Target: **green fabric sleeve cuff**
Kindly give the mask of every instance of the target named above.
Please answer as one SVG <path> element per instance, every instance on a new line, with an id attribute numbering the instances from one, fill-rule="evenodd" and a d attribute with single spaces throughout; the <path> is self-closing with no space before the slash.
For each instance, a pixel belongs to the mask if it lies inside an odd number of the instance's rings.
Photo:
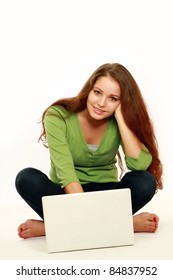
<path id="1" fill-rule="evenodd" d="M 137 158 L 133 158 L 128 156 L 125 156 L 125 161 L 128 168 L 129 169 L 134 171 L 137 170 L 147 170 L 147 169 L 150 165 L 152 161 L 152 156 L 149 151 L 145 146 L 146 145 L 142 145 L 142 147 L 138 157 Z"/>

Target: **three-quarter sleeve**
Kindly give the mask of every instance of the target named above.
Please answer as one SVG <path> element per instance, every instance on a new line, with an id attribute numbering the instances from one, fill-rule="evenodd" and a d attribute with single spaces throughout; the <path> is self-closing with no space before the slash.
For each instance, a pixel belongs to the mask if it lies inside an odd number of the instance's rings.
<path id="1" fill-rule="evenodd" d="M 72 156 L 69 147 L 67 140 L 66 133 L 66 123 L 65 119 L 61 113 L 53 107 L 50 107 L 46 113 L 45 115 L 44 122 L 46 133 L 46 137 L 48 144 L 50 156 L 51 164 L 50 177 L 53 182 L 60 184 L 62 188 L 63 187 L 70 183 L 75 181 L 79 182 L 79 178 L 78 180 L 75 170 Z"/>
<path id="2" fill-rule="evenodd" d="M 128 156 L 125 156 L 125 161 L 128 169 L 131 170 L 135 171 L 136 170 L 147 170 L 147 169 L 150 165 L 152 161 L 152 156 L 151 154 L 144 144 L 143 144 L 140 152 L 138 157 L 137 158 L 133 158 Z"/>

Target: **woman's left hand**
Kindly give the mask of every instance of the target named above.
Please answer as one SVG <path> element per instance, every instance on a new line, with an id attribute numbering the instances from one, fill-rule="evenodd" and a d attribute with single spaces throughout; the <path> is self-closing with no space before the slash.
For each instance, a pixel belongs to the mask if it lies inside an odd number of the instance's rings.
<path id="1" fill-rule="evenodd" d="M 121 115 L 122 116 L 121 104 L 121 102 L 116 109 L 114 113 L 114 116 L 117 120 L 118 116 L 120 116 Z"/>

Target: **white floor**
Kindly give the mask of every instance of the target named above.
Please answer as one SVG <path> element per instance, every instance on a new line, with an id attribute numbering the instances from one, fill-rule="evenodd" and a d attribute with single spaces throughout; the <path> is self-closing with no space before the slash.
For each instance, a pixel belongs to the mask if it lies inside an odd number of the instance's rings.
<path id="1" fill-rule="evenodd" d="M 169 260 L 173 259 L 173 192 L 164 190 L 156 194 L 152 201 L 141 210 L 144 211 L 149 211 L 158 214 L 160 218 L 159 228 L 156 233 L 135 233 L 135 245 L 131 246 L 109 248 L 105 249 L 101 249 L 77 251 L 62 253 L 47 254 L 46 241 L 45 237 L 33 238 L 25 240 L 20 239 L 17 235 L 17 225 L 29 218 L 38 218 L 32 210 L 23 202 L 18 205 L 13 204 L 10 208 L 4 205 L 0 210 L 1 219 L 0 242 L 0 259 L 3 260 L 54 260 L 82 260 L 86 259 L 91 260 L 132 260 L 140 260 L 144 259 L 151 260 L 153 259 L 158 260 Z"/>

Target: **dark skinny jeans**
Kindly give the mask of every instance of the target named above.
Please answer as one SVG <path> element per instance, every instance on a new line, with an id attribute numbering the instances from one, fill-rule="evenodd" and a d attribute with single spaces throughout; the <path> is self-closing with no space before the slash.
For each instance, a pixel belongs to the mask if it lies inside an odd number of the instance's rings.
<path id="1" fill-rule="evenodd" d="M 107 190 L 127 188 L 131 189 L 132 208 L 133 214 L 149 202 L 155 193 L 156 189 L 156 181 L 154 177 L 147 171 L 132 171 L 125 174 L 123 178 L 119 182 L 97 183 L 90 183 L 82 185 L 84 192 Z M 34 168 L 29 167 L 22 170 L 17 174 L 15 182 L 16 188 L 18 192 L 21 196 L 36 213 L 43 219 L 42 198 L 43 196 L 54 195 L 59 195 L 64 194 L 64 190 L 58 185 L 52 182 L 45 174 L 38 170 Z"/>

